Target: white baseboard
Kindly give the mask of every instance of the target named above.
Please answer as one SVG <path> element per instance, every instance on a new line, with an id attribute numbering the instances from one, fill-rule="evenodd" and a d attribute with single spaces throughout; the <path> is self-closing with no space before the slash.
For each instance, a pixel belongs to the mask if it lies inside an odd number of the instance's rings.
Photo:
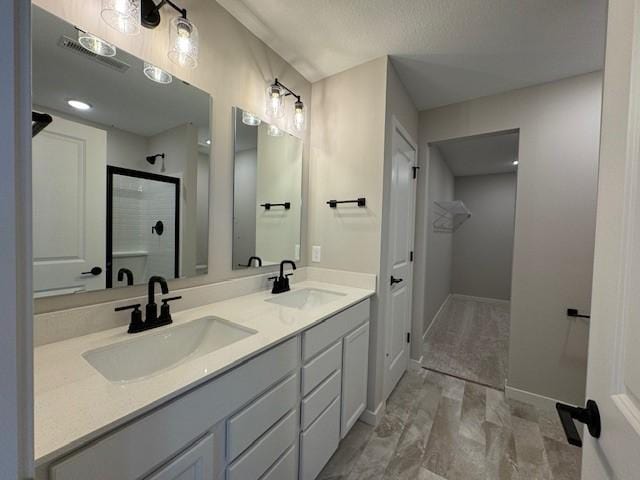
<path id="1" fill-rule="evenodd" d="M 418 370 L 418 371 L 422 368 L 422 364 L 424 356 L 423 355 L 418 359 L 409 359 L 409 364 L 408 369 L 411 370 Z"/>
<path id="2" fill-rule="evenodd" d="M 424 344 L 425 339 L 430 330 L 437 321 L 442 313 L 443 313 L 446 307 L 453 297 L 450 293 L 445 299 L 432 319 L 432 320 L 428 327 L 425 331 L 422 336 L 422 340 Z"/>
<path id="3" fill-rule="evenodd" d="M 361 421 L 374 427 L 375 427 L 379 424 L 383 417 L 386 409 L 386 401 L 382 401 L 373 411 L 368 409 L 365 410 L 360 417 Z"/>
<path id="4" fill-rule="evenodd" d="M 455 293 L 450 295 L 452 297 L 456 299 L 463 300 L 475 301 L 488 303 L 492 303 L 509 304 L 510 300 L 490 298 L 491 297 L 483 297 L 460 294 Z"/>
<path id="5" fill-rule="evenodd" d="M 555 410 L 555 404 L 560 401 L 553 398 L 508 386 L 505 380 L 505 396 L 510 399 L 521 401 L 532 405 L 543 410 Z"/>

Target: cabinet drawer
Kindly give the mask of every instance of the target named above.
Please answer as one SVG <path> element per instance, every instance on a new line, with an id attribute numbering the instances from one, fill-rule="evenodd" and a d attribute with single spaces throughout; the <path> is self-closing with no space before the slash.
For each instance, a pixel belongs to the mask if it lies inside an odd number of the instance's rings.
<path id="1" fill-rule="evenodd" d="M 313 422 L 331 403 L 334 399 L 340 395 L 342 371 L 338 369 L 315 390 L 302 401 L 301 427 L 303 430 L 310 426 Z"/>
<path id="2" fill-rule="evenodd" d="M 227 429 L 228 460 L 232 461 L 289 411 L 294 408 L 298 399 L 298 374 L 293 374 L 247 407 L 229 419 Z"/>
<path id="3" fill-rule="evenodd" d="M 309 429 L 301 434 L 300 452 L 300 480 L 314 480 L 337 449 L 340 438 L 340 399 L 336 398 L 331 404 L 309 428 Z"/>
<path id="4" fill-rule="evenodd" d="M 303 358 L 305 362 L 369 319 L 370 311 L 370 301 L 367 299 L 329 318 L 318 325 L 306 331 L 303 335 Z"/>
<path id="5" fill-rule="evenodd" d="M 292 410 L 285 418 L 280 421 L 268 432 L 233 463 L 228 469 L 227 480 L 256 480 L 294 443 L 298 429 L 298 410 Z"/>
<path id="6" fill-rule="evenodd" d="M 297 445 L 293 445 L 269 470 L 260 480 L 297 480 L 297 462 L 298 454 Z"/>
<path id="7" fill-rule="evenodd" d="M 329 377 L 332 373 L 341 368 L 342 358 L 342 341 L 338 341 L 337 343 L 313 359 L 302 368 L 302 396 L 306 395 L 319 385 L 322 381 Z"/>

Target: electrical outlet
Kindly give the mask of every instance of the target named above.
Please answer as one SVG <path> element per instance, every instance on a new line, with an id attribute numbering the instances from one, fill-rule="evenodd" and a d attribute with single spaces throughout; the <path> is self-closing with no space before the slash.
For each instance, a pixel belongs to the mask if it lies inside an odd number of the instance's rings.
<path id="1" fill-rule="evenodd" d="M 295 261 L 299 261 L 300 259 L 300 244 L 296 244 L 294 250 L 294 259 Z"/>
<path id="2" fill-rule="evenodd" d="M 316 263 L 321 261 L 321 246 L 313 246 L 312 249 L 312 262 L 316 262 Z"/>

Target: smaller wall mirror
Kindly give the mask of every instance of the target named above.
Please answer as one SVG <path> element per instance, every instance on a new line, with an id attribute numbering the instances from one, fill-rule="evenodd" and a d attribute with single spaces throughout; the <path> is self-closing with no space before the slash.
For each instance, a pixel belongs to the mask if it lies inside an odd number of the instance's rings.
<path id="1" fill-rule="evenodd" d="M 239 108 L 234 108 L 235 128 L 233 264 L 233 269 L 257 268 L 277 264 L 284 259 L 300 260 L 300 243 L 302 196 L 302 161 L 303 143 L 301 139 L 287 133 L 275 126 L 261 120 L 256 116 Z"/>

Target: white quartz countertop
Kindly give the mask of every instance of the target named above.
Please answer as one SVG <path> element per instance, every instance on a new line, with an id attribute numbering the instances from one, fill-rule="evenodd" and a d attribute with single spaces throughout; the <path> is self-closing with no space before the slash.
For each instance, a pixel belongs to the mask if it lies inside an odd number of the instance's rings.
<path id="1" fill-rule="evenodd" d="M 197 358 L 189 359 L 168 370 L 142 380 L 126 383 L 113 383 L 107 380 L 81 356 L 85 351 L 133 338 L 121 327 L 38 347 L 34 352 L 35 392 L 35 457 L 37 466 L 44 464 L 80 446 L 114 428 L 215 377 L 261 352 L 291 337 L 329 317 L 373 295 L 375 291 L 310 281 L 293 284 L 292 291 L 308 288 L 324 289 L 345 294 L 335 300 L 309 310 L 300 310 L 264 301 L 274 296 L 268 291 L 239 297 L 172 314 L 174 324 L 134 335 L 147 335 L 205 316 L 216 316 L 257 331 L 254 335 Z"/>

